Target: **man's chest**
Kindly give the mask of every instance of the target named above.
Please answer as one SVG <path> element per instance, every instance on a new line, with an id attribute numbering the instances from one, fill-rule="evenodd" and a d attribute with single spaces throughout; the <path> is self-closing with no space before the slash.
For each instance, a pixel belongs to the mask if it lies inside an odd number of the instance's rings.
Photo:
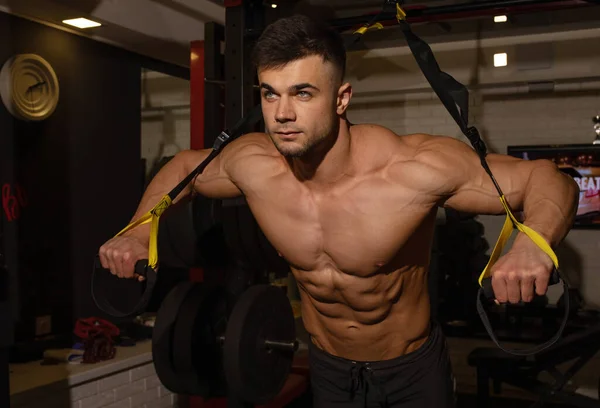
<path id="1" fill-rule="evenodd" d="M 390 261 L 422 227 L 426 219 L 431 218 L 433 204 L 432 199 L 409 187 L 391 183 L 380 178 L 374 177 L 344 184 L 324 191 L 315 192 L 292 179 L 276 180 L 262 188 L 253 189 L 247 198 L 250 207 L 261 228 L 272 244 L 289 263 L 297 269 L 308 270 L 318 270 L 323 264 L 332 263 L 338 268 L 351 273 L 362 274 Z"/>

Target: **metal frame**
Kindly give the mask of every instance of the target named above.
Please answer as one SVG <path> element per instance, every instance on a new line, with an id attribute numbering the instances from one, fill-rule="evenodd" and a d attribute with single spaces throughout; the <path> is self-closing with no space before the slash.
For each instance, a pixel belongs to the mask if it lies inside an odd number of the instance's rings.
<path id="1" fill-rule="evenodd" d="M 254 84 L 255 74 L 250 59 L 253 42 L 247 41 L 246 34 L 247 30 L 261 30 L 264 26 L 264 10 L 262 0 L 225 1 L 226 11 L 226 24 L 225 35 L 226 41 L 225 54 L 226 98 L 225 96 L 226 128 L 230 129 L 256 104 L 254 94 Z"/>
<path id="2" fill-rule="evenodd" d="M 494 15 L 500 13 L 514 14 L 521 13 L 529 13 L 537 11 L 552 10 L 589 6 L 597 4 L 600 0 L 484 0 L 480 1 L 432 7 L 410 6 L 402 7 L 406 13 L 406 18 L 409 23 L 415 23 L 467 18 L 486 15 Z M 350 29 L 370 22 L 374 15 L 381 11 L 381 9 L 369 14 L 329 20 L 329 25 L 342 29 Z M 403 0 L 386 0 L 386 9 L 384 13 L 380 14 L 376 21 L 385 25 L 397 25 L 395 7 L 396 3 L 404 4 Z"/>
<path id="3" fill-rule="evenodd" d="M 204 84 L 204 96 L 205 100 L 204 109 L 205 118 L 204 125 L 204 148 L 211 148 L 218 136 L 225 126 L 224 117 L 225 113 L 224 110 L 225 106 L 223 86 L 216 81 L 224 81 L 224 55 L 221 51 L 221 43 L 225 41 L 225 30 L 224 26 L 213 22 L 205 23 L 204 50 L 205 55 L 204 68 L 205 73 Z M 207 80 L 209 78 L 214 80 Z"/>
<path id="4" fill-rule="evenodd" d="M 255 75 L 250 58 L 253 42 L 246 37 L 247 30 L 261 30 L 264 26 L 264 12 L 262 0 L 225 0 L 226 18 L 225 37 L 226 41 L 224 61 L 225 65 L 225 128 L 230 129 L 248 113 L 257 103 L 255 96 Z M 241 400 L 236 395 L 232 394 L 227 396 L 227 408 L 250 408 L 254 405 Z M 224 205 L 240 205 L 236 200 L 224 200 Z M 213 79 L 207 73 L 207 77 Z"/>

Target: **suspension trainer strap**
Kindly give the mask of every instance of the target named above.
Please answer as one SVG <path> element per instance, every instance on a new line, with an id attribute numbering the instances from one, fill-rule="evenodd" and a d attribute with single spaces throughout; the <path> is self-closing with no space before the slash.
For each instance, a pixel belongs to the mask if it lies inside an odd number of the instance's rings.
<path id="1" fill-rule="evenodd" d="M 550 257 L 554 265 L 554 270 L 548 284 L 555 284 L 560 281 L 559 264 L 555 253 L 542 236 L 529 227 L 519 222 L 514 215 L 506 198 L 490 169 L 486 159 L 487 149 L 476 127 L 468 125 L 469 111 L 469 93 L 466 87 L 451 76 L 441 70 L 429 45 L 413 32 L 407 20 L 407 14 L 396 1 L 396 18 L 411 51 L 420 69 L 436 94 L 479 156 L 481 164 L 495 186 L 506 215 L 505 223 L 487 264 L 478 280 L 480 287 L 477 299 L 477 309 L 487 332 L 499 348 L 509 353 L 517 355 L 531 355 L 549 347 L 559 340 L 566 325 L 570 309 L 567 282 L 563 278 L 563 285 L 565 293 L 565 316 L 556 334 L 550 339 L 541 345 L 525 350 L 511 350 L 503 348 L 499 343 L 492 329 L 488 318 L 481 301 L 482 296 L 488 298 L 493 297 L 493 290 L 491 286 L 491 269 L 500 256 L 508 240 L 515 229 L 525 234 L 543 251 Z"/>

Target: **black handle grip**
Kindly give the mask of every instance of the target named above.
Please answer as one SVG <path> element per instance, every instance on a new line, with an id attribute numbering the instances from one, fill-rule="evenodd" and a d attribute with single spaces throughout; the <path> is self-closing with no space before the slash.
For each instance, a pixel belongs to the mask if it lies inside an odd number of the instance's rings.
<path id="1" fill-rule="evenodd" d="M 151 298 L 157 275 L 155 270 L 149 266 L 147 259 L 138 260 L 135 265 L 135 273 L 134 277 L 127 279 L 121 279 L 117 276 L 112 274 L 109 269 L 103 268 L 98 255 L 94 258 L 94 267 L 92 277 L 92 283 L 91 287 L 92 297 L 98 308 L 114 317 L 130 317 L 138 314 L 144 312 Z M 123 293 L 128 293 L 126 303 L 135 303 L 132 308 L 129 304 L 126 307 L 119 296 Z M 139 276 L 145 277 L 140 281 Z"/>
<path id="2" fill-rule="evenodd" d="M 492 300 L 496 298 L 494 292 L 492 285 L 492 278 L 490 277 L 482 280 L 482 287 L 484 295 L 488 300 Z M 555 268 L 552 273 L 549 281 L 548 286 L 551 286 L 560 283 L 560 277 L 557 269 Z"/>
<path id="3" fill-rule="evenodd" d="M 135 267 L 135 274 L 136 274 L 145 278 L 146 278 L 148 268 L 150 268 L 148 264 L 149 263 L 148 259 L 141 259 L 136 262 Z"/>
<path id="4" fill-rule="evenodd" d="M 149 264 L 149 259 L 141 259 L 136 262 L 135 266 L 134 273 L 145 278 L 147 277 L 148 272 Z M 95 270 L 104 272 L 111 273 L 109 269 L 104 268 L 101 263 L 99 256 L 95 256 Z"/>

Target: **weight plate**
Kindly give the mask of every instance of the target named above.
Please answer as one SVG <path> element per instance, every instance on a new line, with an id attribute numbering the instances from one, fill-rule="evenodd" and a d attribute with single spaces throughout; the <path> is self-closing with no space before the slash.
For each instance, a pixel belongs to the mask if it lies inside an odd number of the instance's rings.
<path id="1" fill-rule="evenodd" d="M 280 288 L 267 285 L 254 285 L 247 289 L 240 297 L 236 303 L 228 322 L 223 349 L 223 363 L 229 390 L 248 403 L 263 404 L 273 399 L 282 389 L 291 369 L 294 350 L 269 350 L 265 345 L 265 340 L 292 343 L 296 340 L 295 325 L 292 308 L 287 297 Z"/>
<path id="2" fill-rule="evenodd" d="M 173 393 L 182 394 L 188 393 L 173 365 L 172 360 L 172 352 L 174 344 L 173 339 L 173 332 L 175 324 L 181 305 L 189 292 L 195 285 L 191 282 L 183 282 L 174 287 L 165 298 L 157 312 L 152 338 L 152 350 L 153 362 L 159 379 L 163 385 Z"/>
<path id="3" fill-rule="evenodd" d="M 227 319 L 226 298 L 225 290 L 221 287 L 209 288 L 205 285 L 197 284 L 188 294 L 180 308 L 175 325 L 173 340 L 173 364 L 177 373 L 190 395 L 197 395 L 206 398 L 219 394 L 224 386 L 218 382 L 224 376 L 218 374 L 222 369 L 221 345 L 217 338 L 224 333 Z"/>

